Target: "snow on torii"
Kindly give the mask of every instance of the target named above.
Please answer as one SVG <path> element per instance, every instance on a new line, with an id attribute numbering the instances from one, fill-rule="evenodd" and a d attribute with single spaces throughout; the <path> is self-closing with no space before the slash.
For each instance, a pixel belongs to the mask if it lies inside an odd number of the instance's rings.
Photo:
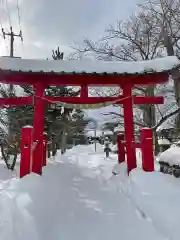
<path id="1" fill-rule="evenodd" d="M 157 72 L 157 73 L 170 70 L 178 65 L 179 65 L 179 60 L 175 56 L 166 57 L 151 60 L 143 61 L 107 61 L 77 60 L 39 60 L 15 58 L 3 57 L 0 58 L 0 69 L 3 70 L 18 72 L 50 73 L 67 74 L 94 74 L 94 75 L 106 73 L 106 74 L 129 75 L 144 74 Z"/>
<path id="2" fill-rule="evenodd" d="M 176 68 L 180 65 L 180 61 L 175 56 L 152 60 L 133 62 L 125 62 L 119 61 L 115 62 L 101 61 L 92 61 L 88 60 L 82 61 L 73 60 L 69 61 L 59 60 L 36 60 L 9 58 L 5 57 L 0 58 L 0 82 L 8 84 L 27 85 L 32 85 L 34 88 L 34 97 L 35 101 L 34 108 L 34 121 L 32 142 L 38 141 L 38 147 L 35 148 L 31 157 L 31 154 L 24 155 L 25 159 L 23 161 L 23 154 L 24 150 L 23 145 L 21 150 L 22 162 L 27 160 L 28 157 L 29 161 L 29 165 L 31 165 L 30 161 L 32 158 L 32 171 L 41 175 L 42 163 L 42 158 L 44 123 L 44 116 L 45 104 L 54 104 L 57 102 L 68 107 L 73 107 L 84 103 L 86 107 L 90 107 L 95 104 L 105 104 L 115 102 L 124 105 L 124 112 L 125 132 L 127 159 L 128 169 L 129 171 L 136 167 L 136 161 L 134 141 L 133 110 L 133 103 L 138 104 L 146 103 L 157 104 L 163 103 L 163 97 L 150 97 L 132 96 L 132 90 L 135 85 L 148 85 L 167 82 L 172 69 Z M 61 96 L 49 97 L 45 96 L 45 89 L 50 85 L 58 85 L 81 86 L 81 93 L 80 97 L 59 97 Z M 111 86 L 113 85 L 120 86 L 123 91 L 123 95 L 116 97 L 88 97 L 88 86 L 107 85 Z M 28 97 L 0 99 L 0 105 L 12 105 L 33 104 L 33 97 Z M 26 169 L 25 174 L 30 173 L 30 167 Z"/>

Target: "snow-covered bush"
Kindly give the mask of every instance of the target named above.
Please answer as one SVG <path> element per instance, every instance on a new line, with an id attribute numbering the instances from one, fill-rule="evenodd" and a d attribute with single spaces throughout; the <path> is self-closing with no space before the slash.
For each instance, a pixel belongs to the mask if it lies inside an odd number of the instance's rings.
<path id="1" fill-rule="evenodd" d="M 167 150 L 161 154 L 160 155 L 159 157 L 160 171 L 166 174 L 169 174 L 174 176 L 175 177 L 179 178 L 180 176 L 180 147 L 177 145 L 175 145 Z"/>

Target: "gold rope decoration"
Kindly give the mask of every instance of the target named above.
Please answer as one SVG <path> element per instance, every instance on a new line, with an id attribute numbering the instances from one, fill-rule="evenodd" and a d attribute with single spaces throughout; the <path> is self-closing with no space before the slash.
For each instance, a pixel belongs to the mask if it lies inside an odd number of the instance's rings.
<path id="1" fill-rule="evenodd" d="M 78 109 L 83 109 L 85 110 L 92 109 L 90 110 L 94 109 L 98 109 L 100 108 L 109 106 L 117 103 L 117 101 L 119 105 L 120 101 L 122 101 L 127 99 L 132 98 L 132 103 L 133 105 L 134 98 L 133 94 L 132 96 L 129 96 L 124 98 L 120 100 L 115 100 L 114 102 L 114 100 L 106 102 L 95 104 L 74 104 L 62 102 L 56 102 L 56 105 L 59 106 L 67 108 Z"/>
<path id="2" fill-rule="evenodd" d="M 129 96 L 122 98 L 124 99 L 119 99 L 105 102 L 101 103 L 93 104 L 74 104 L 63 102 L 48 100 L 44 97 L 34 96 L 37 98 L 39 98 L 47 101 L 52 104 L 56 104 L 54 105 L 63 107 L 67 108 L 76 109 L 98 109 L 100 108 L 109 106 L 115 104 L 121 104 L 120 102 L 130 98 L 132 99 L 132 105 L 134 102 L 134 95 L 130 96 Z"/>
<path id="3" fill-rule="evenodd" d="M 68 104 L 70 103 L 60 102 L 56 103 L 57 106 L 66 107 L 66 108 L 79 109 L 98 109 L 100 108 L 109 106 L 113 104 L 113 100 L 112 102 L 107 102 L 95 104 Z"/>

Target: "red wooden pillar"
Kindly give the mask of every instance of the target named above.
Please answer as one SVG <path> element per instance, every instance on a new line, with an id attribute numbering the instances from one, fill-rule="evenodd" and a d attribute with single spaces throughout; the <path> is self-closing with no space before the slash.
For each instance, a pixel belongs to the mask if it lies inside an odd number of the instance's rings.
<path id="1" fill-rule="evenodd" d="M 136 163 L 136 154 L 134 140 L 134 131 L 133 112 L 133 107 L 132 90 L 132 86 L 130 85 L 126 85 L 124 86 L 123 87 L 123 94 L 126 99 L 124 101 L 124 118 L 125 136 L 126 146 L 127 162 L 128 172 L 129 172 L 137 166 Z"/>
<path id="2" fill-rule="evenodd" d="M 124 135 L 120 134 L 117 135 L 117 140 L 118 154 L 118 163 L 121 163 L 125 161 L 125 154 L 124 139 Z"/>
<path id="3" fill-rule="evenodd" d="M 143 128 L 142 130 L 141 128 L 141 141 L 142 159 L 142 166 L 143 170 L 149 172 L 154 171 L 154 159 L 153 142 L 153 136 L 152 129 L 147 128 Z"/>
<path id="4" fill-rule="evenodd" d="M 20 178 L 22 178 L 23 177 L 31 172 L 31 168 L 32 150 L 33 132 L 33 127 L 31 126 L 26 126 L 22 128 L 21 133 L 21 152 L 20 169 Z"/>
<path id="5" fill-rule="evenodd" d="M 43 167 L 47 165 L 47 158 L 46 160 L 47 154 L 47 135 L 48 134 L 44 133 L 43 138 L 43 160 L 42 165 Z"/>
<path id="6" fill-rule="evenodd" d="M 33 142 L 37 142 L 37 144 L 34 149 L 33 151 L 33 155 L 32 172 L 36 173 L 41 175 L 42 173 L 43 152 L 43 143 L 44 123 L 45 105 L 44 101 L 43 96 L 44 98 L 44 90 L 45 88 L 42 83 L 38 83 L 34 86 L 35 90 L 34 117 L 34 126 L 33 124 L 34 131 L 33 138 Z"/>
<path id="7" fill-rule="evenodd" d="M 87 98 L 88 96 L 88 86 L 86 85 L 82 85 L 81 88 L 80 92 L 80 96 L 83 98 Z"/>

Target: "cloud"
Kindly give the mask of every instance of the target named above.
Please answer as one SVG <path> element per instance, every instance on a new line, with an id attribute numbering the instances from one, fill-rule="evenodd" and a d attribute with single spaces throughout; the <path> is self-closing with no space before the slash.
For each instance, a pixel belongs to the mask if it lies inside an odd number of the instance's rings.
<path id="1" fill-rule="evenodd" d="M 24 0 L 21 8 L 26 10 L 25 11 L 29 8 L 33 10 L 33 15 L 26 15 L 25 20 L 26 25 L 31 26 L 36 30 L 36 34 L 42 39 L 46 41 L 52 40 L 52 35 L 54 40 L 59 40 L 65 42 L 69 41 L 70 39 L 75 38 L 80 34 L 87 31 L 91 31 L 101 20 L 105 15 L 106 17 L 111 6 L 111 2 L 108 0 L 99 0 L 97 1 L 93 0 L 89 1 L 81 0 L 76 1 L 68 0 L 55 0 L 51 1 L 47 0 Z"/>

